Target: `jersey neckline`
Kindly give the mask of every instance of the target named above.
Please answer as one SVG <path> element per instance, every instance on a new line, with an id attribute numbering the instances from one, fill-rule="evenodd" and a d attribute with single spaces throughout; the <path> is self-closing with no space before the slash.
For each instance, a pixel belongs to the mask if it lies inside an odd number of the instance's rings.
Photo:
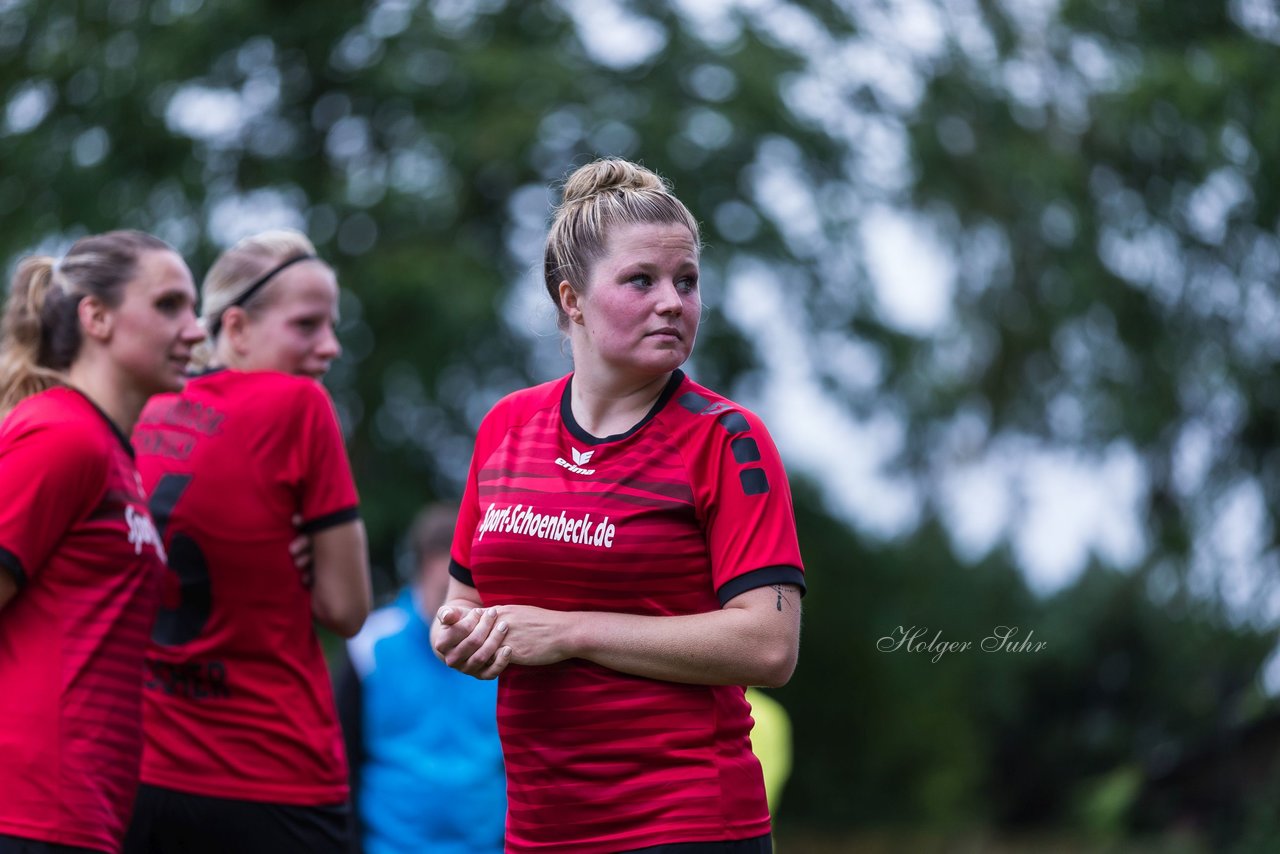
<path id="1" fill-rule="evenodd" d="M 129 439 L 124 433 L 118 424 L 94 401 L 82 390 L 70 385 L 62 386 L 77 395 L 82 399 L 104 420 L 120 443 L 131 458 L 136 457 L 135 451 Z"/>
<path id="2" fill-rule="evenodd" d="M 678 368 L 673 371 L 667 383 L 655 402 L 645 416 L 625 432 L 604 437 L 597 437 L 587 431 L 577 422 L 572 413 L 571 402 L 571 393 L 573 374 L 569 375 L 561 395 L 560 410 L 562 421 L 571 434 L 580 441 L 587 444 L 598 445 L 620 441 L 634 434 L 657 415 L 671 399 L 685 377 L 684 373 Z"/>

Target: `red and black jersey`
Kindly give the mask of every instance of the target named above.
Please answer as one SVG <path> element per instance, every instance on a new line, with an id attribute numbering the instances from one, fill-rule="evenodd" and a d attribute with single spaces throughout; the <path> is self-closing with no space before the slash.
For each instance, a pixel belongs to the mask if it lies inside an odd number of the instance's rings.
<path id="1" fill-rule="evenodd" d="M 598 440 L 576 425 L 569 405 L 571 376 L 511 395 L 499 402 L 481 424 L 453 547 L 453 575 L 476 588 L 484 605 L 515 603 L 567 611 L 598 611 L 660 616 L 711 612 L 746 590 L 777 583 L 804 585 L 789 486 L 774 444 L 757 416 L 676 373 L 648 417 L 626 434 Z M 498 714 L 508 776 L 508 851 L 606 852 L 674 842 L 746 839 L 770 832 L 761 771 L 749 745 L 750 715 L 742 687 L 679 684 L 624 674 L 581 659 L 543 667 L 509 666 L 500 677 Z"/>
<path id="2" fill-rule="evenodd" d="M 326 663 L 312 624 L 311 598 L 289 551 L 299 517 L 302 530 L 311 533 L 358 518 L 356 491 L 333 406 L 322 386 L 310 379 L 275 373 L 220 370 L 190 380 L 181 394 L 153 397 L 134 430 L 139 468 L 170 557 L 161 606 L 146 663 L 144 783 L 194 794 L 295 805 L 341 803 L 347 796 L 346 762 Z"/>
<path id="3" fill-rule="evenodd" d="M 11 572 L 20 590 L 0 611 L 0 834 L 106 851 L 119 850 L 136 792 L 142 746 L 141 709 L 143 654 L 152 628 L 164 558 L 127 439 L 87 397 L 69 388 L 55 388 L 25 399 L 0 425 L 0 481 L 5 487 L 0 510 L 0 572 Z"/>

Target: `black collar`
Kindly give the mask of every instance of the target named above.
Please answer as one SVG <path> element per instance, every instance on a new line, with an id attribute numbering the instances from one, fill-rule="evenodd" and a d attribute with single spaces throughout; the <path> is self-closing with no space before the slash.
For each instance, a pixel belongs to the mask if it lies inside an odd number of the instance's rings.
<path id="1" fill-rule="evenodd" d="M 566 427 L 575 438 L 586 444 L 597 445 L 619 441 L 632 435 L 655 417 L 671 399 L 683 381 L 685 376 L 680 369 L 675 369 L 660 395 L 645 416 L 625 432 L 601 438 L 592 435 L 577 423 L 572 413 L 571 402 L 572 374 L 568 379 L 563 390 L 560 405 L 561 417 Z"/>
<path id="2" fill-rule="evenodd" d="M 100 406 L 81 390 L 73 386 L 67 385 L 65 387 L 77 394 L 87 402 L 102 418 L 110 427 L 112 431 L 130 457 L 135 457 L 135 451 L 129 439 L 123 432 L 119 426 Z"/>

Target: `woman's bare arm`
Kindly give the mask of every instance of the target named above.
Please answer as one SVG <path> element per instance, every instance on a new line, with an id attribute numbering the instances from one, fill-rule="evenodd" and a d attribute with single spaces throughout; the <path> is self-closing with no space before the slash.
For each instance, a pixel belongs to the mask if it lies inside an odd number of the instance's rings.
<path id="1" fill-rule="evenodd" d="M 801 613 L 799 589 L 787 583 L 754 589 L 733 598 L 719 611 L 683 616 L 647 616 L 599 612 L 562 612 L 527 606 L 507 605 L 469 611 L 461 618 L 467 622 L 465 633 L 460 627 L 441 627 L 441 635 L 448 633 L 451 643 L 441 656 L 451 667 L 489 679 L 509 663 L 537 666 L 577 657 L 629 674 L 683 683 L 779 686 L 790 680 L 798 655 Z"/>
<path id="2" fill-rule="evenodd" d="M 320 624 L 346 638 L 354 636 L 362 626 L 371 609 L 372 595 L 365 528 L 362 521 L 357 519 L 322 530 L 312 535 L 312 614 Z"/>

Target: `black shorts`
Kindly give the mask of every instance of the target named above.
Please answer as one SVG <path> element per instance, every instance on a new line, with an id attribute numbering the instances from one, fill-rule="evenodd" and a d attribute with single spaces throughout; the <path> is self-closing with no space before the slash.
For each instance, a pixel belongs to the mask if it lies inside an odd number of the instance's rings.
<path id="1" fill-rule="evenodd" d="M 701 842 L 668 843 L 629 851 L 623 854 L 772 854 L 773 849 L 771 836 L 766 834 L 762 836 L 740 840 Z"/>
<path id="2" fill-rule="evenodd" d="M 20 837 L 0 834 L 0 854 L 102 854 L 101 850 L 52 843 Z"/>
<path id="3" fill-rule="evenodd" d="M 299 806 L 202 796 L 144 784 L 139 787 L 132 821 L 124 842 L 123 854 L 316 854 L 348 854 L 351 821 L 349 805 Z"/>

